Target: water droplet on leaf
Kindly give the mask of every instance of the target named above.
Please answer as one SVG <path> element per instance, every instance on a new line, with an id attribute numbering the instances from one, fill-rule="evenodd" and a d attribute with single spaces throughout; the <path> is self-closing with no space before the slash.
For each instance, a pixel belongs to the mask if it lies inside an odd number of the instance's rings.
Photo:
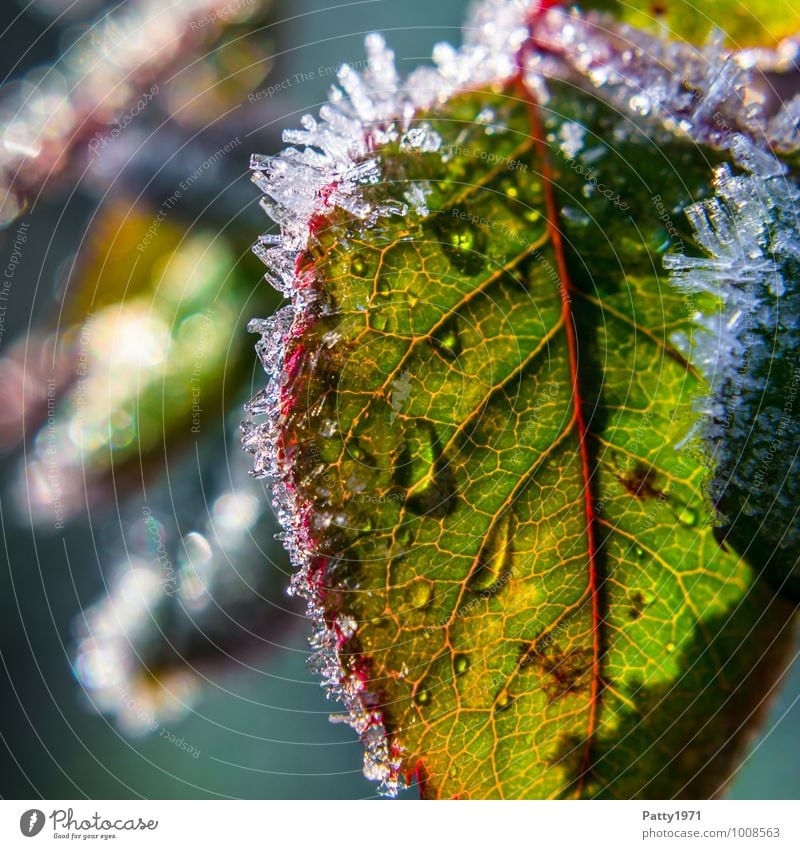
<path id="1" fill-rule="evenodd" d="M 414 701 L 417 705 L 424 706 L 428 704 L 431 700 L 431 696 L 429 690 L 421 686 L 416 692 L 414 696 Z"/>
<path id="2" fill-rule="evenodd" d="M 421 577 L 415 579 L 410 586 L 410 599 L 413 607 L 417 609 L 423 609 L 431 602 L 434 586 L 433 582 L 426 578 Z"/>
<path id="3" fill-rule="evenodd" d="M 693 527 L 697 524 L 698 516 L 697 511 L 693 508 L 687 505 L 681 512 L 678 517 L 680 523 L 687 527 Z"/>
<path id="4" fill-rule="evenodd" d="M 467 655 L 462 653 L 458 653 L 453 656 L 453 668 L 456 675 L 460 675 L 466 672 L 469 667 L 469 659 Z"/>
<path id="5" fill-rule="evenodd" d="M 500 712 L 507 709 L 512 703 L 513 699 L 506 688 L 504 688 L 497 697 L 494 706 L 496 712 Z"/>
<path id="6" fill-rule="evenodd" d="M 446 321 L 438 330 L 431 334 L 430 341 L 433 348 L 445 359 L 449 361 L 455 360 L 461 354 L 462 348 L 458 331 L 458 326 L 456 317 L 454 316 Z"/>
<path id="7" fill-rule="evenodd" d="M 510 574 L 513 560 L 513 549 L 512 540 L 516 526 L 516 518 L 512 510 L 506 510 L 490 533 L 478 557 L 476 567 L 469 580 L 469 588 L 473 591 L 489 597 L 494 595 L 500 590 Z"/>
<path id="8" fill-rule="evenodd" d="M 419 427 L 413 440 L 409 440 L 406 456 L 409 461 L 405 470 L 397 470 L 395 475 L 402 471 L 405 478 L 416 482 L 411 485 L 406 504 L 408 510 L 418 515 L 441 519 L 450 514 L 457 504 L 457 486 L 455 476 L 451 466 L 446 457 L 442 454 L 440 441 L 432 425 Z"/>
<path id="9" fill-rule="evenodd" d="M 358 277 L 364 278 L 368 276 L 369 268 L 369 264 L 363 254 L 357 253 L 351 258 L 350 265 L 350 273 Z"/>
<path id="10" fill-rule="evenodd" d="M 430 240 L 440 243 L 442 251 L 453 267 L 465 275 L 474 276 L 484 270 L 483 252 L 486 238 L 484 233 L 476 222 L 480 217 L 472 212 L 468 206 L 445 211 L 434 217 L 431 223 Z"/>

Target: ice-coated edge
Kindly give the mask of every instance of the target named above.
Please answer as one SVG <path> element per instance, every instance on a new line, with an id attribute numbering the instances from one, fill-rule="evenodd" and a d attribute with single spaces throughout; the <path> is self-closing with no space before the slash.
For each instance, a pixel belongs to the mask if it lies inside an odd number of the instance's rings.
<path id="1" fill-rule="evenodd" d="M 374 707 L 360 677 L 344 669 L 339 657 L 339 644 L 352 633 L 356 623 L 328 620 L 313 573 L 315 544 L 308 519 L 309 506 L 300 502 L 291 481 L 291 470 L 281 467 L 280 454 L 286 341 L 301 335 L 311 319 L 309 309 L 316 299 L 312 278 L 297 271 L 297 260 L 308 244 L 313 218 L 338 206 L 368 224 L 381 215 L 407 212 L 403 203 L 373 208 L 363 199 L 362 186 L 380 181 L 381 169 L 373 150 L 391 141 L 420 150 L 436 150 L 440 141 L 434 132 L 408 127 L 419 110 L 444 101 L 456 91 L 511 78 L 517 71 L 517 55 L 528 34 L 526 19 L 530 6 L 525 0 L 485 0 L 474 7 L 464 29 L 463 46 L 457 50 L 443 43 L 434 47 L 434 67 L 421 67 L 402 82 L 394 65 L 394 55 L 377 33 L 366 38 L 368 65 L 362 74 L 346 64 L 338 73 L 339 87 L 332 87 L 329 103 L 321 108 L 318 119 L 306 114 L 301 120 L 302 129 L 285 131 L 283 138 L 291 146 L 272 158 L 255 155 L 251 159 L 252 181 L 265 193 L 260 205 L 281 230 L 278 235 L 263 235 L 253 249 L 267 267 L 266 279 L 292 302 L 269 319 L 252 321 L 248 329 L 262 335 L 257 350 L 269 382 L 247 405 L 242 440 L 244 448 L 255 455 L 253 475 L 272 480 L 273 504 L 284 532 L 283 540 L 295 570 L 291 590 L 305 598 L 314 629 L 310 667 L 320 673 L 329 696 L 340 700 L 348 713 L 343 719 L 355 729 L 364 744 L 364 775 L 379 782 L 382 793 L 393 796 L 404 786 L 400 752 L 388 738 L 380 710 Z M 424 195 L 412 193 L 406 200 L 419 210 L 424 203 Z"/>
<path id="2" fill-rule="evenodd" d="M 314 218 L 339 206 L 368 225 L 382 215 L 405 214 L 408 206 L 400 201 L 373 208 L 365 199 L 362 187 L 380 181 L 382 172 L 374 149 L 390 141 L 421 150 L 436 150 L 440 140 L 429 130 L 408 127 L 415 114 L 463 89 L 513 78 L 522 56 L 524 80 L 541 104 L 548 101 L 546 78 L 574 79 L 603 90 L 603 97 L 627 115 L 655 120 L 669 133 L 682 134 L 697 142 L 730 149 L 736 163 L 749 173 L 741 178 L 719 169 L 713 178 L 718 198 L 689 210 L 699 241 L 711 256 L 707 260 L 678 257 L 667 260 L 672 284 L 685 291 L 713 291 L 720 296 L 720 273 L 745 258 L 744 272 L 780 289 L 775 263 L 763 251 L 797 253 L 796 232 L 785 231 L 771 247 L 764 245 L 767 209 L 794 203 L 795 196 L 774 156 L 761 152 L 750 139 L 758 138 L 780 150 L 797 148 L 800 96 L 771 117 L 757 93 L 754 52 L 729 53 L 717 35 L 703 48 L 665 40 L 617 23 L 607 16 L 581 13 L 527 0 L 482 0 L 472 11 L 464 30 L 464 45 L 458 50 L 441 43 L 433 50 L 434 67 L 422 67 L 401 82 L 391 52 L 378 34 L 365 39 L 369 65 L 363 74 L 345 64 L 319 117 L 303 116 L 300 129 L 285 131 L 283 140 L 291 146 L 274 157 L 252 156 L 252 181 L 263 191 L 262 208 L 279 227 L 279 235 L 263 235 L 253 249 L 267 267 L 266 279 L 292 302 L 271 318 L 252 320 L 248 329 L 262 335 L 257 349 L 269 383 L 247 404 L 242 443 L 255 456 L 253 475 L 272 480 L 273 502 L 295 572 L 291 590 L 304 597 L 314 628 L 310 666 L 320 673 L 330 698 L 339 698 L 348 713 L 342 718 L 358 732 L 365 746 L 364 773 L 392 797 L 404 785 L 400 751 L 388 739 L 382 716 L 358 676 L 342 668 L 338 648 L 356 626 L 352 621 L 328 621 L 313 572 L 315 544 L 308 519 L 309 507 L 296 496 L 289 471 L 279 462 L 286 342 L 301 336 L 312 320 L 310 308 L 317 298 L 312 272 L 299 272 L 297 259 L 307 247 Z M 708 338 L 690 353 L 713 389 L 701 405 L 708 422 L 720 400 L 715 396 L 735 364 L 735 353 L 741 349 L 737 280 L 726 289 L 725 320 L 698 313 L 695 319 Z M 787 40 L 777 51 L 758 51 L 758 64 L 795 61 L 798 44 Z M 748 230 L 744 254 L 729 229 L 743 224 Z M 529 49 L 523 52 L 531 12 L 539 10 Z M 769 199 L 759 218 L 750 201 L 766 192 Z M 424 194 L 405 197 L 418 210 L 424 207 Z"/>
<path id="3" fill-rule="evenodd" d="M 788 38 L 774 49 L 733 51 L 725 47 L 725 34 L 714 29 L 705 45 L 698 46 L 652 34 L 625 24 L 618 24 L 607 14 L 555 7 L 542 12 L 533 33 L 533 43 L 539 47 L 526 53 L 525 71 L 538 79 L 574 79 L 602 92 L 601 98 L 627 115 L 656 120 L 670 133 L 687 136 L 698 143 L 727 147 L 733 134 L 742 133 L 780 150 L 795 150 L 800 143 L 797 123 L 800 116 L 800 95 L 786 102 L 774 115 L 770 106 L 770 92 L 764 81 L 764 69 L 788 70 L 800 60 L 800 41 Z"/>
<path id="4" fill-rule="evenodd" d="M 784 323 L 784 345 L 797 344 L 796 316 L 800 305 L 800 297 L 790 284 L 800 267 L 800 188 L 783 162 L 770 152 L 759 149 L 752 141 L 737 133 L 727 143 L 734 165 L 742 172 L 735 174 L 728 163 L 716 166 L 713 179 L 714 197 L 686 209 L 697 242 L 707 256 L 666 255 L 664 262 L 672 285 L 690 295 L 707 294 L 719 305 L 711 312 L 697 311 L 693 318 L 698 330 L 690 341 L 683 334 L 672 337 L 678 349 L 697 367 L 709 385 L 708 393 L 697 401 L 699 431 L 715 468 L 710 484 L 711 501 L 718 502 L 729 485 L 750 495 L 743 509 L 748 516 L 776 504 L 787 510 L 793 507 L 791 497 L 781 485 L 771 505 L 759 504 L 758 495 L 766 479 L 762 463 L 775 449 L 776 441 L 800 439 L 800 424 L 788 399 L 780 408 L 761 397 L 752 418 L 745 413 L 743 421 L 736 421 L 736 411 L 746 398 L 757 398 L 763 382 L 757 375 L 768 373 L 776 355 L 776 330 Z M 782 534 L 780 546 L 787 549 L 800 543 L 800 526 L 796 522 Z M 739 453 L 746 442 L 748 452 Z"/>

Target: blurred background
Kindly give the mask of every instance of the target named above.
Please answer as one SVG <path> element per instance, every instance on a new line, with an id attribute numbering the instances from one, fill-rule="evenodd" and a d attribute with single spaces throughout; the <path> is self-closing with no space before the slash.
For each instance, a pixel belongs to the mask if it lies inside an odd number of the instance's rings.
<path id="1" fill-rule="evenodd" d="M 309 627 L 300 604 L 286 594 L 289 570 L 263 484 L 250 479 L 238 429 L 243 403 L 264 385 L 246 322 L 272 313 L 280 301 L 249 248 L 269 225 L 247 171 L 250 153 L 278 151 L 281 131 L 324 102 L 340 63 L 362 64 L 364 34 L 384 31 L 403 73 L 426 61 L 436 41 L 459 42 L 466 0 L 369 0 L 339 4 L 317 0 L 130 0 L 113 4 L 91 0 L 6 0 L 0 10 L 0 198 L 0 419 L 2 567 L 0 571 L 0 796 L 7 798 L 365 798 L 376 794 L 361 774 L 361 746 L 350 729 L 327 720 L 335 709 L 307 669 Z M 733 798 L 797 798 L 800 793 L 800 759 L 795 757 L 800 716 L 800 668 L 794 669 L 731 788 Z"/>

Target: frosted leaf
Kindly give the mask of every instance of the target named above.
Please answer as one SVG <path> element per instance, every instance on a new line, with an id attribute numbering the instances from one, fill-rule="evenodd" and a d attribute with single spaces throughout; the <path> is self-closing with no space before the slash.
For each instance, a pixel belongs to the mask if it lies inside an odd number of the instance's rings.
<path id="1" fill-rule="evenodd" d="M 784 297 L 788 262 L 798 262 L 796 230 L 791 213 L 798 191 L 777 163 L 749 140 L 762 135 L 769 119 L 755 91 L 756 67 L 778 57 L 728 53 L 717 34 L 701 49 L 621 26 L 607 16 L 554 8 L 538 11 L 535 41 L 528 41 L 531 4 L 522 0 L 486 0 L 476 5 L 464 29 L 463 46 L 436 45 L 432 67 L 422 67 L 401 81 L 391 52 L 378 34 L 367 37 L 367 69 L 344 66 L 319 117 L 303 116 L 299 128 L 283 133 L 289 147 L 273 158 L 254 156 L 252 180 L 264 194 L 260 205 L 281 230 L 279 236 L 262 237 L 253 249 L 267 266 L 266 279 L 292 302 L 271 321 L 250 325 L 262 337 L 256 349 L 270 381 L 248 406 L 242 441 L 255 456 L 254 475 L 271 479 L 274 505 L 294 568 L 290 591 L 304 598 L 314 626 L 312 663 L 330 696 L 339 700 L 365 746 L 365 774 L 381 782 L 383 791 L 393 796 L 402 785 L 399 752 L 393 749 L 375 700 L 355 671 L 343 667 L 338 651 L 354 624 L 326 614 L 317 576 L 334 565 L 315 556 L 317 538 L 326 529 L 342 523 L 343 517 L 303 503 L 292 480 L 292 447 L 283 443 L 282 411 L 291 393 L 293 363 L 284 360 L 290 343 L 326 311 L 313 286 L 313 273 L 297 262 L 314 238 L 314 222 L 340 208 L 370 228 L 388 216 L 428 215 L 425 184 L 404 184 L 402 198 L 365 192 L 366 186 L 394 182 L 385 177 L 377 150 L 390 143 L 424 155 L 440 151 L 442 139 L 427 126 L 412 123 L 420 111 L 445 101 L 456 92 L 521 76 L 537 103 L 548 103 L 547 79 L 563 80 L 589 90 L 602 87 L 602 98 L 636 120 L 654 122 L 664 131 L 686 136 L 697 142 L 729 149 L 742 174 L 723 166 L 714 173 L 715 197 L 690 209 L 690 218 L 705 257 L 673 256 L 667 262 L 674 285 L 686 291 L 709 293 L 720 301 L 719 311 L 697 314 L 698 333 L 676 342 L 707 377 L 712 390 L 697 408 L 711 423 L 725 416 L 730 400 L 722 390 L 738 377 L 734 365 L 743 358 L 769 358 L 769 349 L 751 328 L 754 322 L 766 332 L 776 315 L 774 300 Z M 561 150 L 569 159 L 582 153 L 585 133 L 576 123 L 562 129 Z M 797 105 L 790 106 L 772 121 L 773 132 L 787 139 L 796 128 Z M 714 454 L 722 440 L 711 424 L 706 435 Z M 584 154 L 600 158 L 609 148 L 601 145 Z M 562 214 L 581 215 L 568 207 Z"/>
<path id="2" fill-rule="evenodd" d="M 252 249 L 267 266 L 266 279 L 293 302 L 272 319 L 251 321 L 249 329 L 262 335 L 256 349 L 270 383 L 247 404 L 241 436 L 244 449 L 254 454 L 253 475 L 272 480 L 273 504 L 284 531 L 283 541 L 297 570 L 291 581 L 291 592 L 304 597 L 314 626 L 312 667 L 331 696 L 340 699 L 347 711 L 347 720 L 365 743 L 364 774 L 380 782 L 384 792 L 393 796 L 402 785 L 399 752 L 394 751 L 372 697 L 356 673 L 344 669 L 339 658 L 339 646 L 357 627 L 353 621 L 327 619 L 313 574 L 314 535 L 342 520 L 298 502 L 291 480 L 291 460 L 282 444 L 282 397 L 291 380 L 284 358 L 287 340 L 314 319 L 312 309 L 320 309 L 310 278 L 298 271 L 297 260 L 310 241 L 314 217 L 339 207 L 369 225 L 386 216 L 406 216 L 410 208 L 419 216 L 427 215 L 427 185 L 410 183 L 403 199 L 387 198 L 372 206 L 362 188 L 383 181 L 380 163 L 371 150 L 391 142 L 421 153 L 435 153 L 442 147 L 439 135 L 426 125 L 410 126 L 417 111 L 435 102 L 441 102 L 459 88 L 507 78 L 516 72 L 516 55 L 527 35 L 526 3 L 488 0 L 476 7 L 465 28 L 463 48 L 438 45 L 433 58 L 438 68 L 422 68 L 402 83 L 394 66 L 394 55 L 379 35 L 369 35 L 366 41 L 368 64 L 364 73 L 345 65 L 338 73 L 340 87 L 333 87 L 330 102 L 320 109 L 319 118 L 303 116 L 300 129 L 285 131 L 283 138 L 291 146 L 274 157 L 255 155 L 251 158 L 252 180 L 264 194 L 260 205 L 280 228 L 280 235 L 263 235 Z"/>

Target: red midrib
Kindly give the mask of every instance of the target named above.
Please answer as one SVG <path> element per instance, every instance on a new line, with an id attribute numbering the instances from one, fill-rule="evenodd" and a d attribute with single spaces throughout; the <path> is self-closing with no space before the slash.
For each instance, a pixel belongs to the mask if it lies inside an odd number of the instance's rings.
<path id="1" fill-rule="evenodd" d="M 558 225 L 558 209 L 553 190 L 553 181 L 539 108 L 534 96 L 524 83 L 523 58 L 528 45 L 527 41 L 520 51 L 519 69 L 515 82 L 521 88 L 524 100 L 528 104 L 535 148 L 539 158 L 548 229 L 552 240 L 558 272 L 563 284 L 561 289 L 562 311 L 569 355 L 570 373 L 581 462 L 589 569 L 589 586 L 592 614 L 592 671 L 588 728 L 575 795 L 580 796 L 591 764 L 593 737 L 596 729 L 601 677 L 601 641 L 600 637 L 601 619 L 599 588 L 598 548 L 596 533 L 596 517 L 592 497 L 592 465 L 589 451 L 588 434 L 579 380 L 577 340 L 569 293 L 574 292 L 567 268 L 563 243 Z M 535 19 L 553 3 L 541 2 L 530 20 L 531 34 L 529 42 L 534 40 Z"/>
<path id="2" fill-rule="evenodd" d="M 600 629 L 601 621 L 599 591 L 598 558 L 595 519 L 591 485 L 592 466 L 589 454 L 588 431 L 585 420 L 578 371 L 578 350 L 570 299 L 571 286 L 565 260 L 563 244 L 558 226 L 558 216 L 547 157 L 547 146 L 544 141 L 537 105 L 530 99 L 530 109 L 536 146 L 540 159 L 548 226 L 551 235 L 558 271 L 564 285 L 561 290 L 562 310 L 569 353 L 569 363 L 582 472 L 589 570 L 589 590 L 591 595 L 593 652 L 592 657 L 592 674 L 589 716 L 586 746 L 582 759 L 579 782 L 576 794 L 580 794 L 585 776 L 591 761 L 591 744 L 596 725 L 600 677 Z"/>

